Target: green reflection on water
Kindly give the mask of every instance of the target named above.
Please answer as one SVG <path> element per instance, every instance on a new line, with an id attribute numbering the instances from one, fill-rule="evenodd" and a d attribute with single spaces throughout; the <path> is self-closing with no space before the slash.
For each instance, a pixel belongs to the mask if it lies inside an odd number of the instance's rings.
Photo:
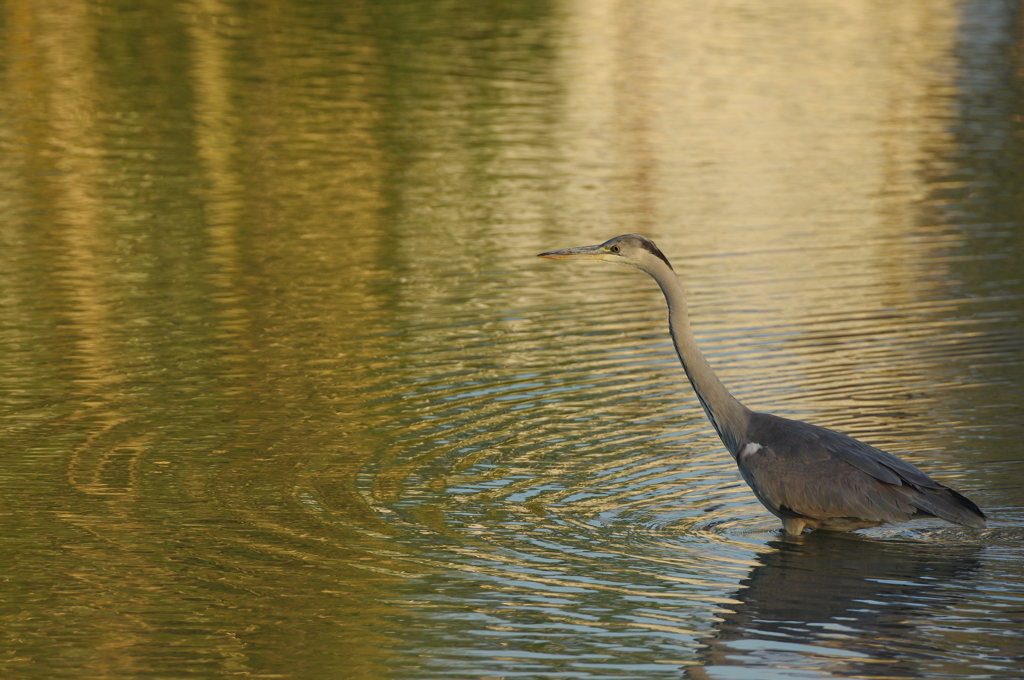
<path id="1" fill-rule="evenodd" d="M 4 140 L 16 150 L 3 160 L 4 239 L 6 456 L 3 470 L 6 578 L 2 669 L 5 677 L 268 674 L 272 677 L 383 677 L 390 648 L 409 635 L 409 614 L 393 604 L 397 589 L 422 571 L 394 539 L 400 533 L 356 486 L 360 468 L 381 452 L 395 405 L 379 406 L 411 360 L 397 341 L 403 310 L 416 309 L 416 286 L 440 286 L 409 262 L 424 255 L 402 249 L 402 232 L 423 230 L 423 217 L 398 219 L 405 193 L 426 182 L 459 181 L 487 166 L 496 146 L 490 133 L 511 76 L 530 65 L 545 71 L 546 4 L 459 8 L 403 3 L 249 5 L 202 2 L 57 6 L 9 2 L 4 20 Z M 447 144 L 465 167 L 425 166 Z"/>

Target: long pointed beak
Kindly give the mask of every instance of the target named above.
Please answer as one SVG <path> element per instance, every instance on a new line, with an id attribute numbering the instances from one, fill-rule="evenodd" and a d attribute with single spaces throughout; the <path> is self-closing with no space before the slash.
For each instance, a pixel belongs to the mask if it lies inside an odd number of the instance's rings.
<path id="1" fill-rule="evenodd" d="M 547 252 L 539 254 L 538 257 L 554 259 L 598 260 L 600 260 L 605 253 L 601 250 L 601 245 L 591 245 Z"/>

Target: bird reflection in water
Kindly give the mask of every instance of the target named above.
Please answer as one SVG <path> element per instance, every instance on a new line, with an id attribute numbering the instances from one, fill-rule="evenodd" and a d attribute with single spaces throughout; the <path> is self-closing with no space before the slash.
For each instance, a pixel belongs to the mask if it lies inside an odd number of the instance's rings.
<path id="1" fill-rule="evenodd" d="M 904 678 L 922 677 L 921 662 L 936 663 L 933 657 L 923 658 L 913 641 L 928 635 L 930 647 L 936 643 L 936 621 L 953 615 L 963 595 L 955 588 L 980 566 L 981 546 L 947 541 L 880 540 L 860 535 L 821 531 L 770 542 L 740 586 L 736 598 L 699 655 L 700 665 L 687 668 L 686 676 L 695 679 L 739 677 L 780 677 L 785 669 L 799 677 L 810 671 L 840 676 Z M 748 675 L 736 674 L 741 667 Z"/>

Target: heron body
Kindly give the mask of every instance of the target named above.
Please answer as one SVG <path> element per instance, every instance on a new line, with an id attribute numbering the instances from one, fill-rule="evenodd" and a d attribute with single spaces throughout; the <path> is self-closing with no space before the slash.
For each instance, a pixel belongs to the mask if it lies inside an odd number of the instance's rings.
<path id="1" fill-rule="evenodd" d="M 936 517 L 971 528 L 984 528 L 985 516 L 977 505 L 959 493 L 935 481 L 910 463 L 841 433 L 807 423 L 749 410 L 730 394 L 703 356 L 691 331 L 683 289 L 669 261 L 653 242 L 640 235 L 630 234 L 611 239 L 603 244 L 542 253 L 539 257 L 604 261 L 638 269 L 651 275 L 660 286 L 668 304 L 670 330 L 678 356 L 708 418 L 738 465 L 741 475 L 764 506 L 782 520 L 785 532 L 799 534 L 805 529 L 850 530 L 925 517 Z"/>

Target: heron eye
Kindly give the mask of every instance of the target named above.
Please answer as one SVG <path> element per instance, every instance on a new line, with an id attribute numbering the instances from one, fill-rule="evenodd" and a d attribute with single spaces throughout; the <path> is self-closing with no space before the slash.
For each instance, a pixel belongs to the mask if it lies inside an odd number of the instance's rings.
<path id="1" fill-rule="evenodd" d="M 619 248 L 617 245 L 614 245 L 610 247 L 610 251 L 614 253 L 618 253 L 620 249 Z"/>

